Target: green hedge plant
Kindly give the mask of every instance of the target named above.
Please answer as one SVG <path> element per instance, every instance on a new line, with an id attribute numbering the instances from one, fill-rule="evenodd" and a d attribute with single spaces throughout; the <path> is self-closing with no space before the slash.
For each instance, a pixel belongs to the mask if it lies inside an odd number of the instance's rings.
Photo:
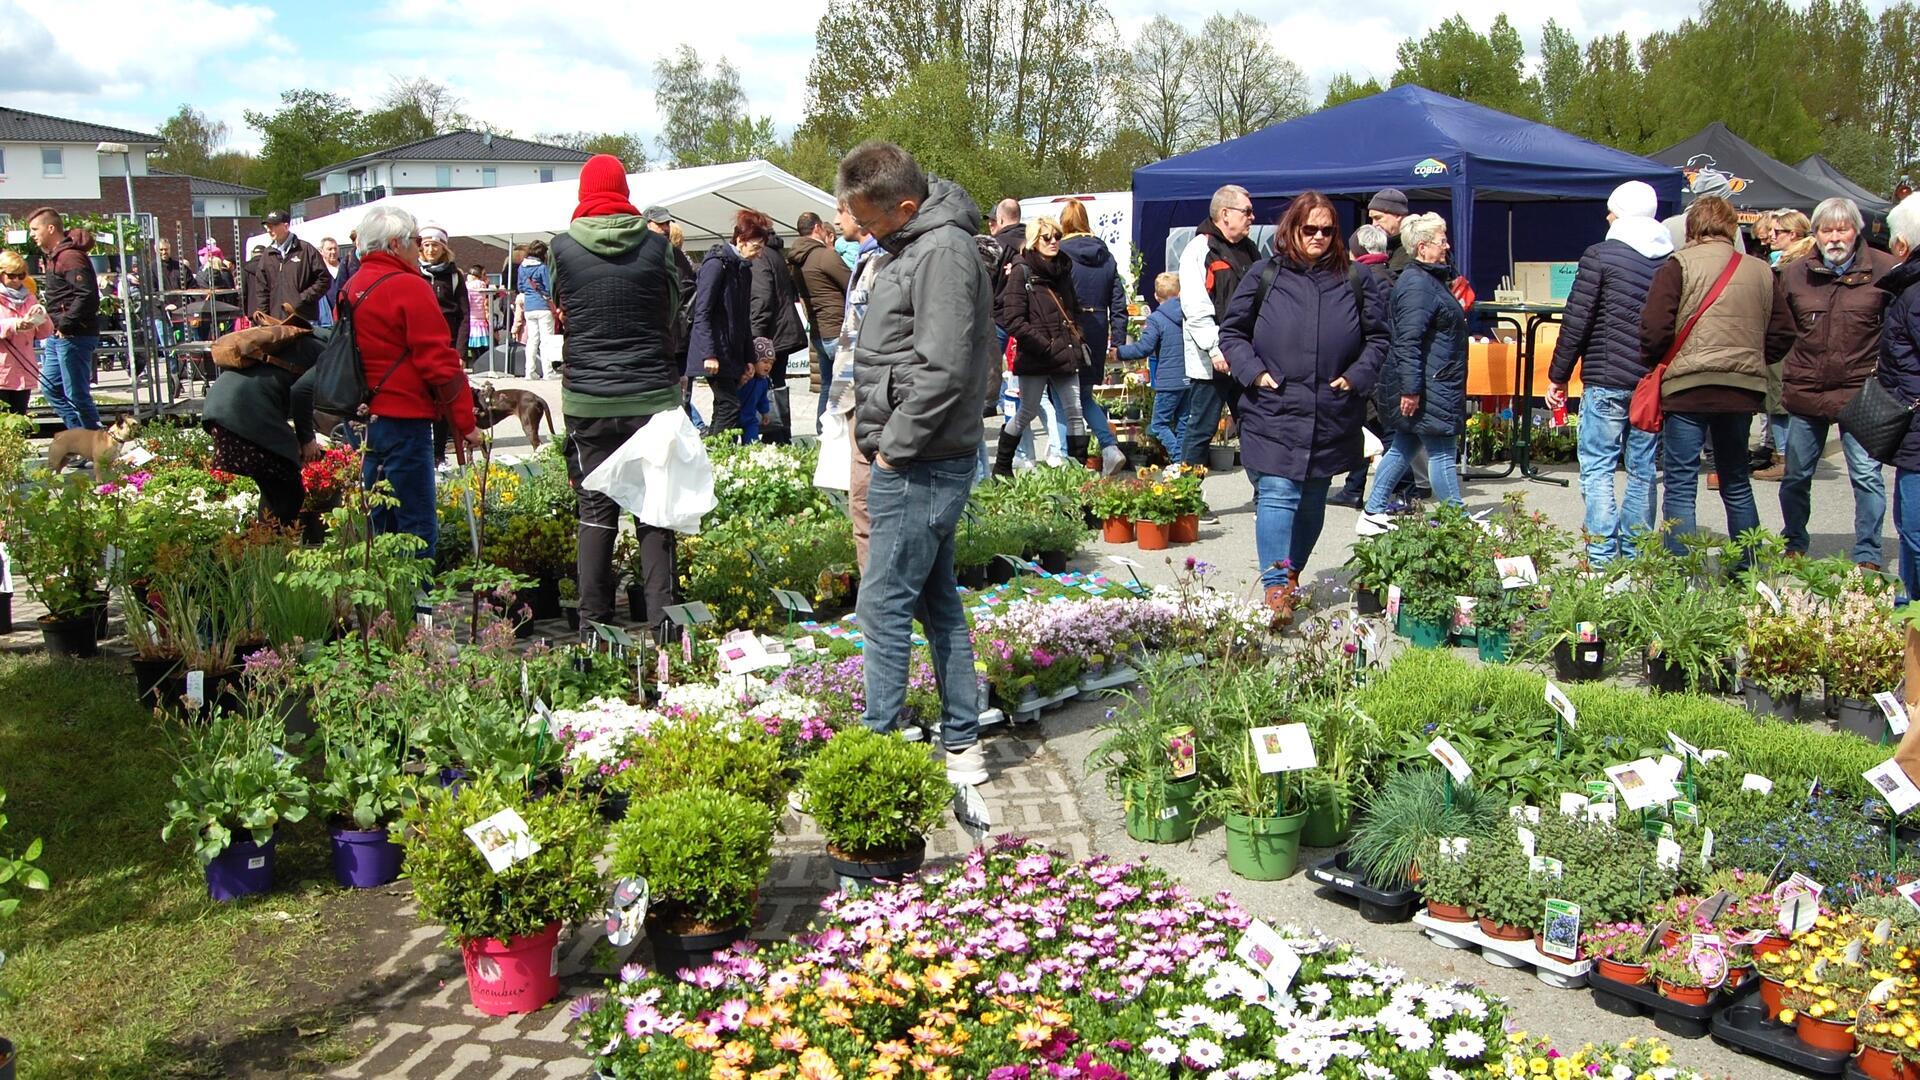
<path id="1" fill-rule="evenodd" d="M 953 793 L 942 763 L 925 745 L 909 743 L 893 734 L 881 734 L 856 726 L 836 735 L 807 763 L 802 779 L 803 809 L 814 818 L 831 849 L 854 860 L 875 861 L 904 854 L 921 844 L 949 806 Z"/>
<path id="2" fill-rule="evenodd" d="M 654 725 L 644 739 L 634 743 L 632 766 L 614 776 L 613 785 L 643 797 L 702 788 L 740 795 L 774 810 L 784 806 L 791 783 L 784 770 L 779 741 L 751 727 L 722 735 L 705 720 L 698 718 L 667 719 Z"/>
<path id="3" fill-rule="evenodd" d="M 611 873 L 616 878 L 643 877 L 648 883 L 658 918 L 678 932 L 713 932 L 742 925 L 752 919 L 759 889 L 770 869 L 775 817 L 769 806 L 739 794 L 697 786 L 651 796 L 633 805 L 624 820 L 614 828 Z"/>

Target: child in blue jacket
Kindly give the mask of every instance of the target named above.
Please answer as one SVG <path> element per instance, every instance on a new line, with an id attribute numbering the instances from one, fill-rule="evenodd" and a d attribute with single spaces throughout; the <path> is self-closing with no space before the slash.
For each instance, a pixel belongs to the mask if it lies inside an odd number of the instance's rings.
<path id="1" fill-rule="evenodd" d="M 759 443 L 762 425 L 768 422 L 770 414 L 770 374 L 774 358 L 775 348 L 770 338 L 754 337 L 756 357 L 750 376 L 739 388 L 740 428 L 740 441 L 744 444 Z"/>
<path id="2" fill-rule="evenodd" d="M 1174 271 L 1157 275 L 1153 285 L 1157 306 L 1148 318 L 1139 340 L 1117 347 L 1117 357 L 1123 361 L 1149 359 L 1149 382 L 1154 391 L 1153 413 L 1147 427 L 1148 433 L 1176 458 L 1185 438 L 1181 430 L 1190 386 L 1186 377 L 1179 276 Z"/>

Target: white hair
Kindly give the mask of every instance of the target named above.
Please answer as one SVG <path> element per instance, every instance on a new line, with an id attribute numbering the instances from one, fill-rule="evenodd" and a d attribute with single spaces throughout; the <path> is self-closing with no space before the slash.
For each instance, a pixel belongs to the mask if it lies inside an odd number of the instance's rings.
<path id="1" fill-rule="evenodd" d="M 387 250 L 393 242 L 408 240 L 417 233 L 417 222 L 413 215 L 404 209 L 388 205 L 376 205 L 368 209 L 358 224 L 356 246 L 359 253 L 364 255 Z"/>
<path id="2" fill-rule="evenodd" d="M 1810 218 L 1814 231 L 1825 226 L 1840 224 L 1849 225 L 1858 234 L 1864 227 L 1864 221 L 1860 210 L 1853 200 L 1843 197 L 1830 197 L 1818 204 Z"/>
<path id="3" fill-rule="evenodd" d="M 1385 229 L 1369 223 L 1362 225 L 1354 231 L 1350 246 L 1359 251 L 1370 254 L 1384 253 L 1389 246 L 1390 238 Z"/>
<path id="4" fill-rule="evenodd" d="M 1920 192 L 1909 195 L 1888 213 L 1887 222 L 1890 236 L 1904 241 L 1910 251 L 1920 251 Z"/>
<path id="5" fill-rule="evenodd" d="M 1446 222 L 1438 213 L 1412 214 L 1403 220 L 1400 227 L 1400 235 L 1403 249 L 1411 253 L 1422 243 L 1432 241 L 1446 230 Z"/>
<path id="6" fill-rule="evenodd" d="M 1244 187 L 1229 184 L 1218 188 L 1211 198 L 1209 206 L 1209 220 L 1218 221 L 1223 210 L 1227 207 L 1229 199 L 1235 197 L 1244 198 L 1251 202 L 1251 198 L 1248 192 Z"/>

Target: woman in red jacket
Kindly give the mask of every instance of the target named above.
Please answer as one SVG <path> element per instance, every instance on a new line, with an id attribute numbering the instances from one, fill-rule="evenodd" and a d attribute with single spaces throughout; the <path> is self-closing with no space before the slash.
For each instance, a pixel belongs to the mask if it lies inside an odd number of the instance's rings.
<path id="1" fill-rule="evenodd" d="M 459 436 L 473 446 L 482 442 L 474 420 L 470 385 L 432 288 L 419 269 L 419 240 L 415 218 L 403 209 L 380 206 L 367 211 L 356 232 L 361 265 L 341 293 L 350 309 L 368 387 L 374 388 L 365 448 L 364 480 L 368 487 L 383 479 L 390 483 L 400 505 L 375 512 L 377 532 L 408 532 L 424 540 L 423 557 L 433 558 L 438 539 L 432 428 L 435 417 L 445 417 Z"/>

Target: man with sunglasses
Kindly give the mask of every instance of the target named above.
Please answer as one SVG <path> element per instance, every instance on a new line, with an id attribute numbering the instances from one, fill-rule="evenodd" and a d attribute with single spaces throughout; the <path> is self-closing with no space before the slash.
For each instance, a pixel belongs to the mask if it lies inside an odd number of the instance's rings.
<path id="1" fill-rule="evenodd" d="M 99 429 L 101 420 L 91 394 L 93 356 L 98 346 L 100 294 L 97 279 L 88 255 L 92 237 L 81 230 L 66 231 L 61 214 L 49 206 L 34 210 L 27 219 L 30 237 L 46 256 L 46 278 L 42 300 L 56 332 L 44 343 L 45 359 L 41 374 L 41 390 L 68 428 Z"/>
<path id="2" fill-rule="evenodd" d="M 1219 322 L 1241 280 L 1259 255 L 1250 237 L 1254 211 L 1249 193 L 1237 184 L 1218 188 L 1210 201 L 1209 216 L 1183 250 L 1178 263 L 1182 297 L 1188 298 L 1184 326 L 1189 396 L 1184 426 L 1185 446 L 1168 452 L 1182 463 L 1203 466 L 1223 408 L 1236 409 L 1239 392 L 1219 343 Z"/>

